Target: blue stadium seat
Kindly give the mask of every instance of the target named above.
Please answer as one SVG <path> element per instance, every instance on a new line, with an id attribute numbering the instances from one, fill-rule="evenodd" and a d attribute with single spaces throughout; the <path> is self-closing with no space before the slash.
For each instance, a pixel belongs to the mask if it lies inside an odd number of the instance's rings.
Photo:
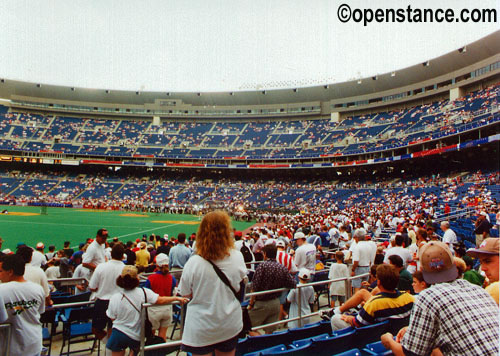
<path id="1" fill-rule="evenodd" d="M 388 355 L 392 355 L 392 351 L 391 350 L 387 350 L 383 345 L 381 341 L 376 342 L 372 343 L 366 345 L 366 346 L 362 351 L 368 354 L 369 355 L 384 356 Z"/>
<path id="2" fill-rule="evenodd" d="M 368 343 L 372 343 L 380 340 L 380 336 L 386 332 L 389 324 L 388 320 L 384 322 L 358 328 L 356 328 L 356 333 L 354 337 L 354 344 L 353 346 L 357 347 L 362 348 Z"/>
<path id="3" fill-rule="evenodd" d="M 250 336 L 245 339 L 240 340 L 237 346 L 236 353 L 239 355 L 247 354 L 248 353 L 266 349 L 271 347 L 282 344 L 287 345 L 293 340 L 288 330 L 284 331 L 276 332 L 272 334 L 268 334 L 257 336 Z"/>
<path id="4" fill-rule="evenodd" d="M 355 348 L 341 353 L 334 354 L 331 356 L 361 356 L 362 354 L 362 353 L 359 349 Z"/>
<path id="5" fill-rule="evenodd" d="M 342 352 L 347 350 L 353 347 L 354 338 L 356 331 L 352 331 L 337 336 L 331 335 L 319 336 L 312 339 L 312 344 L 311 351 L 316 355 L 322 356 L 326 356 L 330 355 L 333 350 L 337 352 Z"/>

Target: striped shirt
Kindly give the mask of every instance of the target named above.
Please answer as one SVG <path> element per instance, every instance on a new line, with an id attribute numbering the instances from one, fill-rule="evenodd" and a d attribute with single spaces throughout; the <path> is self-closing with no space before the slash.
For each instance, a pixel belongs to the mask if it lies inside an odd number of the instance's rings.
<path id="1" fill-rule="evenodd" d="M 360 327 L 378 323 L 388 320 L 402 319 L 410 317 L 412 306 L 413 308 L 414 297 L 408 293 L 404 292 L 400 292 L 396 290 L 394 293 L 381 292 L 372 297 L 367 301 L 359 312 L 355 319 L 355 326 Z"/>
<path id="2" fill-rule="evenodd" d="M 298 271 L 293 261 L 293 257 L 291 256 L 287 253 L 283 251 L 277 251 L 277 256 L 276 258 L 277 262 L 286 267 L 290 273 L 294 273 Z"/>

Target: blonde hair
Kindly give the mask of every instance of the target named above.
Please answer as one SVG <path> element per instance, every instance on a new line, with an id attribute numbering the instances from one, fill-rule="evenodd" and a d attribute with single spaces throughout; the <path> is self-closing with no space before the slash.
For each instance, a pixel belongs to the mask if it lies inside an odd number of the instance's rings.
<path id="1" fill-rule="evenodd" d="M 458 270 L 459 274 L 458 278 L 462 278 L 462 276 L 466 270 L 466 265 L 465 261 L 461 258 L 457 257 L 454 257 L 454 263 L 456 266 Z"/>
<path id="2" fill-rule="evenodd" d="M 227 213 L 223 211 L 215 211 L 209 213 L 204 217 L 199 226 L 196 238 L 196 253 L 207 260 L 217 260 L 222 259 L 230 254 L 230 250 L 234 247 L 234 240 L 231 234 L 232 230 L 230 219 Z"/>

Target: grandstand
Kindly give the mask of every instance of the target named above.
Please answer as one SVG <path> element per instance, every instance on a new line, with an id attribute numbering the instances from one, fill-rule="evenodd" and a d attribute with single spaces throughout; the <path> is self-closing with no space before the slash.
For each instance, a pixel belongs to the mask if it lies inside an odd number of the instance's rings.
<path id="1" fill-rule="evenodd" d="M 400 214 L 405 220 L 432 219 L 433 226 L 446 219 L 466 247 L 475 246 L 474 221 L 477 214 L 486 211 L 492 225 L 499 225 L 495 215 L 500 199 L 499 149 L 500 131 L 500 30 L 467 46 L 467 52 L 455 51 L 431 60 L 429 65 L 416 65 L 399 71 L 361 80 L 307 88 L 225 93 L 174 93 L 83 90 L 52 85 L 39 85 L 5 79 L 0 84 L 0 203 L 8 214 L 9 206 L 42 206 L 109 211 L 121 210 L 141 213 L 200 214 L 218 208 L 226 209 L 234 219 L 246 220 L 245 228 L 257 222 L 292 226 L 309 223 L 318 229 L 329 218 L 359 223 L 366 217 L 374 236 L 376 219 L 383 220 L 385 237 L 399 225 L 390 223 Z M 268 338 L 239 340 L 238 352 L 260 352 L 267 346 L 298 350 L 307 344 L 308 352 L 319 352 L 321 345 L 333 338 L 347 337 L 332 331 L 328 323 L 318 323 L 274 334 Z M 346 330 L 350 347 L 371 347 L 360 330 Z M 491 236 L 498 237 L 498 229 L 492 229 Z M 128 238 L 138 232 L 120 235 Z"/>

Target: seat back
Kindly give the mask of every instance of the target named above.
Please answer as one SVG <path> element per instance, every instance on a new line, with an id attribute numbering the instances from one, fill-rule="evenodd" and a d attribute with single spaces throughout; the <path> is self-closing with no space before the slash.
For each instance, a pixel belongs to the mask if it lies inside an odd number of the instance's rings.
<path id="1" fill-rule="evenodd" d="M 357 327 L 354 341 L 355 347 L 362 348 L 368 343 L 372 343 L 380 340 L 381 335 L 385 333 L 389 324 L 387 320 L 383 322 L 379 323 L 359 328 Z"/>
<path id="2" fill-rule="evenodd" d="M 322 356 L 329 356 L 335 352 L 342 352 L 348 350 L 352 348 L 356 331 L 352 331 L 337 336 L 329 335 L 312 339 L 312 354 Z"/>
<path id="3" fill-rule="evenodd" d="M 315 323 L 306 325 L 302 327 L 288 329 L 291 337 L 291 340 L 296 340 L 315 337 L 324 333 L 325 326 L 323 325 L 319 322 Z"/>
<path id="4" fill-rule="evenodd" d="M 78 323 L 87 322 L 92 319 L 94 312 L 94 308 L 92 307 L 85 307 L 81 308 L 75 308 L 70 310 L 68 316 L 68 320 L 66 320 L 70 323 L 76 322 Z"/>
<path id="5" fill-rule="evenodd" d="M 385 348 L 381 341 L 376 342 L 372 343 L 366 345 L 365 347 L 362 351 L 369 355 L 374 355 L 381 356 L 392 355 L 392 351 Z"/>
<path id="6" fill-rule="evenodd" d="M 239 342 L 237 346 L 237 354 L 241 355 L 252 352 L 262 350 L 282 344 L 287 345 L 293 340 L 290 335 L 288 329 L 287 331 L 277 332 L 272 334 L 268 334 L 257 336 L 250 336 L 246 339 Z"/>
<path id="7" fill-rule="evenodd" d="M 387 332 L 389 332 L 393 334 L 393 335 L 397 335 L 400 329 L 404 327 L 409 325 L 410 317 L 411 316 L 409 316 L 405 318 L 391 319 L 388 320 Z"/>
<path id="8" fill-rule="evenodd" d="M 356 348 L 340 353 L 335 354 L 332 356 L 361 356 L 362 354 L 360 350 Z"/>

